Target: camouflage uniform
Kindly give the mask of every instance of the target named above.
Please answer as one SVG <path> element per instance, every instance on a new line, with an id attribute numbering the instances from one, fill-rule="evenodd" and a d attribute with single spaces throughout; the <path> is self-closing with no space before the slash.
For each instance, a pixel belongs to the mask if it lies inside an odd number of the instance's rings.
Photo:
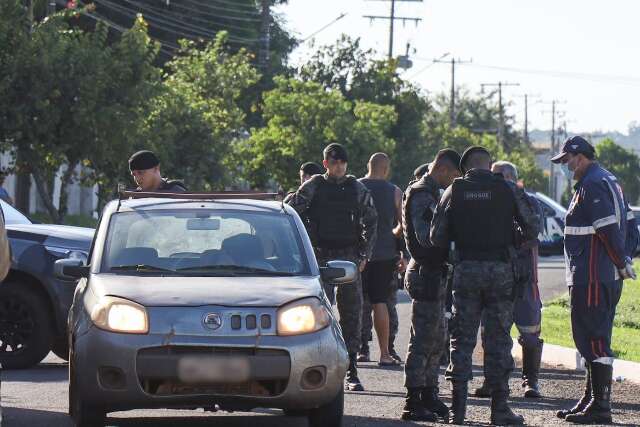
<path id="1" fill-rule="evenodd" d="M 443 280 L 444 262 L 444 250 L 429 260 L 416 260 L 416 253 L 412 253 L 413 257 L 410 261 L 405 279 L 405 285 L 412 299 L 411 333 L 405 368 L 405 387 L 437 387 L 440 357 L 444 347 L 445 329 L 444 305 L 445 301 L 445 284 Z M 415 184 L 422 183 L 424 191 L 419 191 L 409 196 L 412 186 L 406 191 L 403 206 L 404 231 L 414 233 L 416 242 L 422 247 L 429 248 L 431 244 L 428 237 L 431 219 L 439 198 L 439 189 L 435 180 L 427 175 Z M 410 252 L 412 246 L 407 237 L 407 246 Z M 412 225 L 406 224 L 411 220 Z"/>
<path id="2" fill-rule="evenodd" d="M 485 374 L 487 383 L 492 390 L 492 422 L 502 417 L 521 424 L 522 419 L 511 412 L 506 402 L 509 393 L 508 378 L 513 369 L 511 329 L 513 324 L 514 268 L 507 254 L 502 260 L 496 253 L 509 254 L 509 244 L 496 251 L 488 252 L 468 250 L 454 268 L 452 291 L 452 317 L 449 327 L 451 337 L 450 363 L 445 377 L 452 382 L 452 408 L 455 423 L 464 419 L 467 394 L 467 383 L 472 374 L 472 355 L 483 310 L 486 320 Z M 537 236 L 539 218 L 526 201 L 524 191 L 491 174 L 488 170 L 472 169 L 445 191 L 436 210 L 431 229 L 431 241 L 435 245 L 446 249 L 453 240 L 458 251 L 461 247 L 459 240 L 466 243 L 485 235 L 498 241 L 509 238 L 514 221 L 520 225 L 527 241 Z M 477 203 L 478 209 L 471 218 L 467 208 L 455 210 L 453 201 L 455 197 L 468 203 Z M 457 186 L 461 189 L 470 188 L 474 190 L 457 193 L 453 190 Z M 482 247 L 484 240 L 477 243 Z"/>
<path id="3" fill-rule="evenodd" d="M 338 184 L 343 184 L 349 179 L 355 180 L 360 217 L 357 219 L 360 225 L 359 236 L 359 241 L 356 246 L 339 249 L 330 249 L 318 248 L 315 233 L 310 232 L 319 265 L 325 263 L 330 260 L 343 259 L 359 264 L 362 260 L 368 260 L 371 256 L 376 237 L 377 215 L 369 190 L 352 176 L 347 176 L 338 180 L 325 174 L 315 176 L 303 184 L 290 199 L 288 203 L 302 216 L 307 216 L 308 211 L 312 205 L 317 187 L 321 184 L 320 180 L 325 180 L 329 183 Z M 360 275 L 358 272 L 356 281 L 352 284 L 337 287 L 337 304 L 340 315 L 340 322 L 349 354 L 357 354 L 361 345 L 362 311 L 363 299 Z M 333 285 L 325 283 L 325 291 L 333 302 Z M 326 212 L 327 216 L 332 212 Z"/>

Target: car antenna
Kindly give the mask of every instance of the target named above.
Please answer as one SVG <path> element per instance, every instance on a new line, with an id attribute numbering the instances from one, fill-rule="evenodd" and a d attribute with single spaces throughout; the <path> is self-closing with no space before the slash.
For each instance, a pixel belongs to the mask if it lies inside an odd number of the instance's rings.
<path id="1" fill-rule="evenodd" d="M 281 184 L 278 188 L 277 194 L 280 199 L 281 203 L 281 207 L 282 211 L 286 213 L 286 210 L 284 204 L 285 204 L 284 201 L 286 194 Z"/>

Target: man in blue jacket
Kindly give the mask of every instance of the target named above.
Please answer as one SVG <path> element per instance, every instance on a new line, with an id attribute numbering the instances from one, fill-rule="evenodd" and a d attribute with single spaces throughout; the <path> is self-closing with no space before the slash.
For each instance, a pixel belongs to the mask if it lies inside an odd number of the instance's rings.
<path id="1" fill-rule="evenodd" d="M 581 136 L 574 136 L 566 140 L 560 153 L 551 159 L 554 163 L 560 163 L 572 173 L 576 182 L 574 192 L 565 220 L 565 246 L 566 278 L 570 293 L 572 330 L 575 346 L 586 361 L 587 375 L 584 395 L 572 409 L 559 411 L 557 415 L 567 421 L 582 424 L 599 424 L 611 422 L 611 408 L 610 399 L 614 354 L 611 348 L 612 330 L 616 306 L 621 296 L 623 280 L 636 277 L 632 264 L 631 256 L 638 240 L 638 232 L 635 220 L 616 178 L 595 161 L 595 149 Z"/>

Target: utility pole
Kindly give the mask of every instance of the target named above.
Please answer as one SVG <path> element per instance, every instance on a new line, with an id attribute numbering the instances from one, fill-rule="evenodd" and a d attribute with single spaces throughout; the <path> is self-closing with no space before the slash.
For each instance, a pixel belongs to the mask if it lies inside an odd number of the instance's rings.
<path id="1" fill-rule="evenodd" d="M 372 15 L 363 15 L 364 18 L 368 18 L 372 21 L 380 19 L 381 20 L 389 20 L 389 37 L 388 58 L 393 60 L 394 36 L 394 28 L 395 21 L 399 20 L 403 21 L 404 25 L 408 21 L 414 22 L 416 26 L 423 20 L 421 18 L 411 17 L 397 17 L 395 9 L 396 3 L 403 2 L 423 2 L 423 0 L 376 0 L 379 1 L 390 1 L 390 13 L 388 16 Z"/>
<path id="2" fill-rule="evenodd" d="M 517 83 L 512 83 L 500 81 L 496 83 L 485 83 L 481 84 L 481 91 L 484 92 L 484 88 L 488 86 L 493 87 L 497 86 L 498 90 L 499 124 L 498 122 L 498 135 L 497 133 L 498 143 L 505 149 L 504 136 L 505 121 L 504 114 L 504 108 L 502 98 L 502 87 L 518 86 L 521 84 Z"/>
<path id="3" fill-rule="evenodd" d="M 261 32 L 260 39 L 259 62 L 260 67 L 263 72 L 268 70 L 270 61 L 270 28 L 271 24 L 270 5 L 270 0 L 261 0 L 262 9 L 261 16 Z"/>
<path id="4" fill-rule="evenodd" d="M 529 111 L 529 100 L 533 98 L 538 98 L 541 96 L 538 94 L 525 94 L 519 96 L 524 98 L 524 117 L 523 138 L 524 142 L 528 145 L 531 143 L 529 135 L 528 123 Z M 539 103 L 539 101 L 535 103 Z"/>
<path id="5" fill-rule="evenodd" d="M 560 101 L 555 99 L 550 102 L 552 108 L 550 110 L 543 111 L 543 113 L 551 113 L 552 117 L 551 126 L 550 151 L 550 157 L 554 155 L 558 151 L 557 136 L 559 133 L 556 128 L 556 119 L 564 116 L 565 112 L 557 110 L 558 105 L 566 103 L 566 101 Z M 550 171 L 548 188 L 549 192 L 549 196 L 555 200 L 557 200 L 557 189 L 555 173 L 556 172 L 554 163 L 550 162 L 549 173 Z"/>
<path id="6" fill-rule="evenodd" d="M 54 0 L 47 0 L 47 8 L 46 10 L 47 16 L 54 14 L 56 11 L 56 1 Z"/>
<path id="7" fill-rule="evenodd" d="M 450 100 L 450 105 L 449 112 L 450 116 L 449 125 L 452 130 L 456 125 L 456 120 L 455 99 L 456 95 L 455 76 L 455 70 L 456 64 L 462 64 L 471 63 L 473 59 L 464 60 L 452 58 L 452 59 L 448 61 L 444 61 L 440 59 L 433 60 L 433 63 L 451 63 L 451 77 Z"/>

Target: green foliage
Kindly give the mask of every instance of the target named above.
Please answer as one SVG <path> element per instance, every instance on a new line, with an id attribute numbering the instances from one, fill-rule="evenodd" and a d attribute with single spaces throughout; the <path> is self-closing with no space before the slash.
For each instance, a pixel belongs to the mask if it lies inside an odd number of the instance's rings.
<path id="1" fill-rule="evenodd" d="M 275 78 L 276 88 L 264 95 L 264 114 L 267 124 L 263 129 L 252 129 L 251 138 L 238 144 L 237 153 L 244 162 L 244 175 L 255 187 L 264 187 L 272 180 L 286 188 L 294 188 L 297 183 L 297 172 L 302 161 L 322 161 L 322 151 L 327 144 L 334 142 L 344 144 L 350 155 L 350 173 L 360 174 L 364 173 L 367 156 L 376 151 L 393 151 L 394 141 L 388 136 L 389 129 L 396 119 L 392 108 L 361 101 L 350 102 L 338 91 L 325 89 L 318 83 L 301 81 L 294 78 Z"/>
<path id="2" fill-rule="evenodd" d="M 249 55 L 242 50 L 232 55 L 225 49 L 226 33 L 220 33 L 214 42 L 199 50 L 192 42 L 182 41 L 183 53 L 168 64 L 168 72 L 164 77 L 160 94 L 152 100 L 150 113 L 143 126 L 140 140 L 145 142 L 141 146 L 151 148 L 161 157 L 163 174 L 183 179 L 191 190 L 219 190 L 232 181 L 237 168 L 227 162 L 232 141 L 243 133 L 245 116 L 238 103 L 244 92 L 258 81 L 259 75 L 251 65 Z"/>
<path id="3" fill-rule="evenodd" d="M 640 160 L 638 156 L 632 152 L 618 145 L 612 140 L 607 138 L 596 145 L 596 156 L 601 165 L 616 176 L 620 184 L 629 203 L 634 205 L 637 204 L 640 197 Z"/>

